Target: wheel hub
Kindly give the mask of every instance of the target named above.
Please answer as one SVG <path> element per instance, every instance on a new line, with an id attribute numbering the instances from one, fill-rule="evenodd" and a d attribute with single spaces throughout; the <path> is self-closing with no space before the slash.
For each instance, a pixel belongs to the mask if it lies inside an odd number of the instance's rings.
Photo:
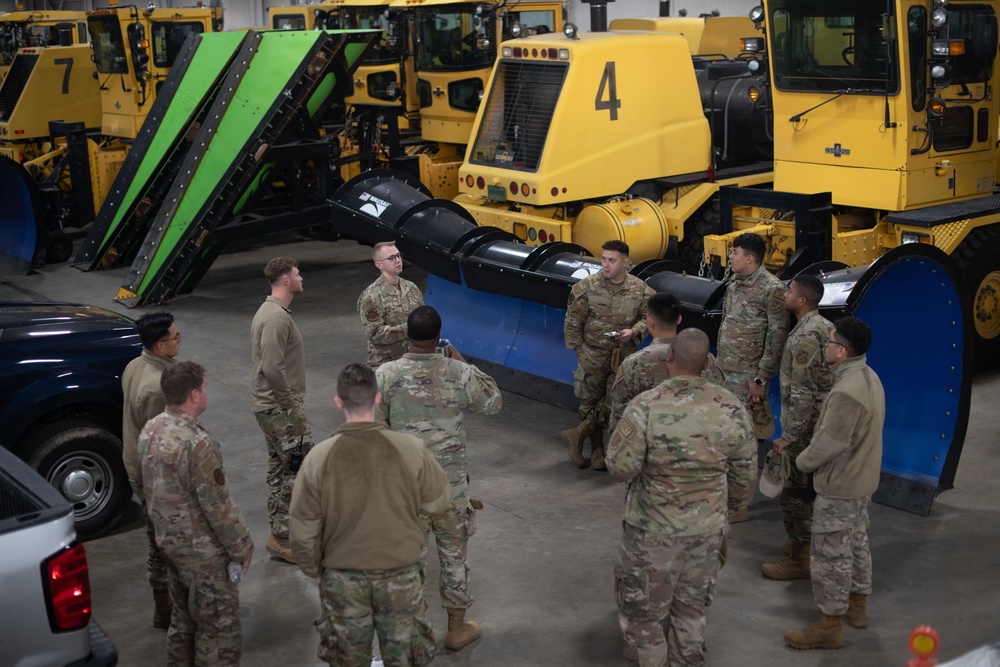
<path id="1" fill-rule="evenodd" d="M 981 338 L 990 339 L 1000 336 L 1000 271 L 994 271 L 984 277 L 975 294 L 974 313 L 974 321 L 977 332 Z"/>
<path id="2" fill-rule="evenodd" d="M 91 474 L 85 470 L 77 469 L 72 471 L 63 479 L 62 488 L 63 495 L 72 503 L 82 502 L 94 493 L 95 483 Z"/>

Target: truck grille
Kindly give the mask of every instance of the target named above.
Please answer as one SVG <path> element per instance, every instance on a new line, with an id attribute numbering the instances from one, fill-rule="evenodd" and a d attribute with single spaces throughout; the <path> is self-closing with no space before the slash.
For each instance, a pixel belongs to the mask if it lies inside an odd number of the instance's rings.
<path id="1" fill-rule="evenodd" d="M 17 55 L 14 60 L 0 90 L 0 122 L 9 120 L 26 86 L 30 76 L 39 58 L 37 55 Z"/>
<path id="2" fill-rule="evenodd" d="M 499 68 L 494 85 L 487 104 L 470 158 L 471 163 L 523 171 L 537 171 L 553 115 L 567 71 L 567 62 L 534 62 L 502 61 Z"/>

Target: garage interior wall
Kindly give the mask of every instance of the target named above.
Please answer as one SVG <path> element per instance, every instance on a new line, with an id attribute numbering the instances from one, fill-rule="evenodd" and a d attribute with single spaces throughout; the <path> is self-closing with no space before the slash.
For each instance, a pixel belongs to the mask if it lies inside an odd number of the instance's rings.
<path id="1" fill-rule="evenodd" d="M 224 20 L 226 29 L 235 29 L 262 26 L 266 24 L 266 8 L 270 6 L 283 6 L 301 4 L 314 4 L 305 2 L 261 0 L 204 0 L 204 6 L 219 5 L 225 7 Z M 681 9 L 686 9 L 690 17 L 718 10 L 722 16 L 746 15 L 757 2 L 753 0 L 670 0 L 670 15 L 676 16 Z M 12 11 L 19 3 L 25 10 L 44 10 L 85 11 L 109 6 L 107 0 L 20 0 L 0 0 L 0 12 Z M 608 20 L 625 17 L 644 17 L 657 16 L 659 12 L 659 0 L 618 0 L 607 3 Z M 569 4 L 569 20 L 585 31 L 590 29 L 589 6 L 576 0 L 571 0 Z M 195 0 L 156 0 L 155 5 L 162 8 L 179 7 L 189 7 L 196 4 Z M 147 6 L 147 0 L 135 0 L 134 5 Z M 130 4 L 128 0 L 121 0 L 120 5 Z"/>

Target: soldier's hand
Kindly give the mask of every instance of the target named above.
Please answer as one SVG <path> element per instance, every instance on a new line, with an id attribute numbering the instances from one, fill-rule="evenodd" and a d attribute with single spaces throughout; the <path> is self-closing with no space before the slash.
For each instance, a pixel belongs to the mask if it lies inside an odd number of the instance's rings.
<path id="1" fill-rule="evenodd" d="M 752 379 L 749 382 L 748 402 L 758 403 L 762 401 L 766 392 L 766 386 L 759 386 L 754 383 Z"/>
<path id="2" fill-rule="evenodd" d="M 634 334 L 634 330 L 631 328 L 627 328 L 618 332 L 618 340 L 621 342 L 628 342 L 633 338 Z"/>
<path id="3" fill-rule="evenodd" d="M 469 504 L 473 509 L 478 511 L 484 509 L 484 504 L 481 500 L 474 498 L 470 498 Z"/>
<path id="4" fill-rule="evenodd" d="M 251 563 L 252 557 L 252 552 L 251 555 L 246 558 L 242 564 L 242 572 L 244 576 L 247 572 Z"/>
<path id="5" fill-rule="evenodd" d="M 790 444 L 790 441 L 782 437 L 781 438 L 775 439 L 772 444 L 772 448 L 774 452 L 779 453 L 786 447 Z"/>

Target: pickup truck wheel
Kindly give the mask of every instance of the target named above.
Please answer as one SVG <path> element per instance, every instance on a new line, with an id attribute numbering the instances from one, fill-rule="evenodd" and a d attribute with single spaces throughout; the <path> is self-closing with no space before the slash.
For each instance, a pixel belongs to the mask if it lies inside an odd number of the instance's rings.
<path id="1" fill-rule="evenodd" d="M 76 531 L 81 538 L 97 536 L 112 528 L 118 521 L 126 503 L 130 500 L 132 493 L 122 459 L 122 445 L 120 440 L 109 432 L 80 421 L 64 421 L 47 426 L 38 433 L 39 446 L 28 462 L 73 505 L 76 517 Z"/>

